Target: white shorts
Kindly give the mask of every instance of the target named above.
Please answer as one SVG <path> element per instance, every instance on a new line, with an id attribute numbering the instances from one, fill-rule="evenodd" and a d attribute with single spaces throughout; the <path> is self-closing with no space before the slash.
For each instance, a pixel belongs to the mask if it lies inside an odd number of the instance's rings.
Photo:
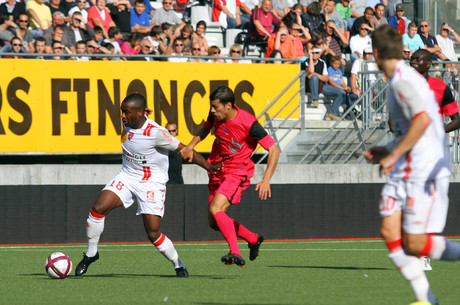
<path id="1" fill-rule="evenodd" d="M 166 190 L 165 184 L 155 182 L 143 181 L 135 181 L 131 178 L 121 173 L 119 173 L 105 186 L 103 190 L 108 190 L 114 192 L 121 200 L 125 208 L 129 208 L 134 202 L 138 203 L 137 215 L 144 214 L 151 214 L 163 217 L 165 205 L 164 205 Z"/>
<path id="2" fill-rule="evenodd" d="M 449 177 L 438 179 L 425 182 L 426 183 L 400 180 L 391 180 L 385 184 L 381 193 L 379 207 L 380 217 L 391 216 L 396 210 L 402 210 L 402 227 L 404 232 L 412 234 L 437 233 L 441 233 L 444 229 L 446 222 L 449 201 L 448 197 L 449 181 Z"/>

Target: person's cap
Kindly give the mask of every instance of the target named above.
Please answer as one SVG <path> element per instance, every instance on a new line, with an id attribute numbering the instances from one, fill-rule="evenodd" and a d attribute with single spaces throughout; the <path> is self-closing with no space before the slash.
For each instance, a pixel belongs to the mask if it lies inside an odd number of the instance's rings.
<path id="1" fill-rule="evenodd" d="M 404 7 L 403 4 L 400 3 L 396 5 L 396 11 L 404 11 Z"/>
<path id="2" fill-rule="evenodd" d="M 373 51 L 371 47 L 367 47 L 363 50 L 363 54 L 373 54 Z"/>
<path id="3" fill-rule="evenodd" d="M 314 48 L 313 50 L 312 48 L 312 53 L 321 53 L 322 49 L 320 48 Z"/>

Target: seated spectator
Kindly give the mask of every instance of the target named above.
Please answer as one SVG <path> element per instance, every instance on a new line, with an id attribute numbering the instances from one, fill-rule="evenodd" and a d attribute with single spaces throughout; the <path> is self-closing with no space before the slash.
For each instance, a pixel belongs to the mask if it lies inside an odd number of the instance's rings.
<path id="1" fill-rule="evenodd" d="M 200 55 L 207 55 L 208 47 L 209 47 L 206 39 L 204 35 L 207 26 L 205 21 L 201 20 L 196 25 L 196 29 L 194 35 L 193 33 L 194 38 L 194 42 L 195 40 L 200 46 Z"/>
<path id="2" fill-rule="evenodd" d="M 106 5 L 106 0 L 96 0 L 96 5 L 89 8 L 88 13 L 88 24 L 94 29 L 95 26 L 100 26 L 103 30 L 104 37 L 108 38 L 108 34 L 107 32 L 110 27 L 116 26 L 110 15 L 110 13 Z"/>
<path id="3" fill-rule="evenodd" d="M 241 57 L 242 55 L 243 48 L 242 47 L 240 44 L 235 43 L 230 47 L 228 57 Z M 229 63 L 240 63 L 240 59 L 227 59 L 226 62 Z"/>
<path id="4" fill-rule="evenodd" d="M 345 27 L 343 19 L 339 12 L 335 9 L 336 5 L 335 1 L 333 0 L 327 0 L 327 5 L 324 10 L 324 13 L 326 21 L 330 20 L 335 22 L 337 30 L 338 29 L 343 35 L 345 32 Z"/>
<path id="5" fill-rule="evenodd" d="M 67 58 L 63 56 L 57 56 L 64 54 L 65 46 L 59 41 L 53 41 L 52 45 L 51 46 L 51 52 L 48 53 L 56 54 L 56 56 L 52 56 L 46 59 L 57 60 L 64 60 Z"/>
<path id="6" fill-rule="evenodd" d="M 46 45 L 47 47 L 46 49 L 48 53 L 52 53 L 52 46 L 54 41 L 57 41 L 62 42 L 63 37 L 65 29 L 66 28 L 62 25 L 58 25 L 54 27 L 51 33 L 51 37 L 48 36 L 44 37 L 46 41 Z"/>
<path id="7" fill-rule="evenodd" d="M 259 7 L 259 1 L 257 0 L 240 0 L 240 14 L 245 15 L 243 18 L 249 20 L 250 20 L 252 13 L 252 12 L 255 8 Z"/>
<path id="8" fill-rule="evenodd" d="M 16 35 L 22 40 L 25 50 L 26 53 L 32 53 L 34 49 L 33 46 L 33 38 L 32 34 L 28 28 L 28 16 L 25 12 L 24 14 L 20 14 L 18 19 L 17 20 L 18 27 L 16 30 Z"/>
<path id="9" fill-rule="evenodd" d="M 154 47 L 151 42 L 147 39 L 142 39 L 141 42 L 141 46 L 140 50 L 139 55 L 153 55 L 155 54 Z M 153 58 L 149 56 L 144 56 L 146 57 L 139 57 L 133 58 L 130 60 L 143 61 L 154 61 L 154 58 Z"/>
<path id="10" fill-rule="evenodd" d="M 364 25 L 366 29 L 367 29 L 369 33 L 373 31 L 375 28 L 375 26 L 372 20 L 372 19 L 374 15 L 374 11 L 371 7 L 367 7 L 364 12 L 364 15 L 356 19 L 350 31 L 350 35 L 351 37 L 359 34 L 359 32 L 361 25 Z"/>
<path id="11" fill-rule="evenodd" d="M 347 106 L 347 109 L 350 105 L 347 95 L 350 88 L 345 83 L 342 72 L 339 68 L 341 64 L 341 58 L 337 56 L 334 56 L 331 61 L 331 64 L 328 69 L 328 81 L 323 87 L 322 91 L 324 95 L 335 97 L 334 101 L 330 107 L 328 112 L 325 117 L 325 120 L 335 120 L 335 121 L 340 119 L 340 113 L 339 108 L 344 102 Z"/>
<path id="12" fill-rule="evenodd" d="M 86 42 L 82 40 L 81 40 L 76 43 L 76 54 L 77 54 L 81 56 L 75 56 L 75 58 L 74 59 L 78 61 L 89 61 L 89 57 L 84 55 L 87 55 L 87 51 Z"/>
<path id="13" fill-rule="evenodd" d="M 388 24 L 388 21 L 386 17 L 384 16 L 385 12 L 385 6 L 381 3 L 379 3 L 375 5 L 374 10 L 374 15 L 372 18 L 375 28 L 377 28 L 382 25 L 387 24 Z"/>
<path id="14" fill-rule="evenodd" d="M 323 44 L 326 45 L 328 50 L 325 62 L 330 62 L 332 57 L 336 55 L 342 58 L 342 52 L 342 48 L 348 45 L 348 41 L 344 34 L 338 29 L 336 24 L 333 20 L 329 20 L 326 24 L 322 37 Z M 346 64 L 346 60 L 342 59 L 342 65 L 345 66 Z"/>
<path id="15" fill-rule="evenodd" d="M 324 14 L 321 13 L 321 4 L 317 2 L 312 2 L 314 3 L 309 4 L 307 8 L 307 13 L 305 13 L 301 15 L 302 23 L 303 26 L 308 28 L 310 33 L 311 33 L 315 30 L 320 30 L 321 32 L 324 27 L 325 22 L 326 22 Z"/>
<path id="16" fill-rule="evenodd" d="M 411 22 L 408 26 L 408 31 L 402 36 L 403 40 L 403 44 L 404 46 L 408 46 L 411 52 L 411 54 L 421 48 L 426 48 L 420 36 L 417 32 L 417 25 L 415 22 Z"/>
<path id="17" fill-rule="evenodd" d="M 312 50 L 315 49 L 321 49 L 320 57 L 324 60 L 325 60 L 326 56 L 332 53 L 328 46 L 323 40 L 323 35 L 322 31 L 318 30 L 316 30 L 311 33 L 311 38 L 309 42 L 308 42 L 306 46 L 307 52 Z"/>
<path id="18" fill-rule="evenodd" d="M 249 22 L 249 16 L 240 14 L 240 1 L 234 0 L 215 0 L 212 12 L 212 19 L 214 22 L 218 22 L 226 29 L 233 29 L 238 28 L 243 29 L 247 29 Z"/>
<path id="19" fill-rule="evenodd" d="M 52 18 L 51 12 L 48 6 L 44 5 L 44 0 L 29 0 L 26 4 L 26 9 L 29 16 L 29 23 L 32 34 L 34 38 L 36 38 L 43 35 L 45 30 L 51 26 Z"/>
<path id="20" fill-rule="evenodd" d="M 123 37 L 125 37 L 131 33 L 131 5 L 129 0 L 119 0 L 108 6 L 109 12 L 110 10 L 110 15 L 113 21 L 120 30 Z"/>
<path id="21" fill-rule="evenodd" d="M 86 9 L 87 1 L 85 0 L 78 0 L 76 1 L 77 5 L 71 8 L 68 12 L 68 16 L 71 17 L 72 17 L 75 12 L 80 12 L 82 16 L 83 22 L 86 23 L 88 22 L 88 13 Z"/>
<path id="22" fill-rule="evenodd" d="M 371 47 L 371 39 L 368 33 L 368 28 L 365 24 L 361 24 L 360 28 L 359 29 L 359 34 L 351 37 L 350 42 L 350 48 L 352 53 L 351 56 L 351 60 L 353 61 L 360 58 L 363 58 L 363 50 L 368 47 Z"/>
<path id="23" fill-rule="evenodd" d="M 13 16 L 13 20 L 18 20 L 21 14 L 27 14 L 24 2 L 23 1 L 13 0 L 8 0 L 0 4 L 0 14 L 2 14 L 11 13 Z"/>
<path id="24" fill-rule="evenodd" d="M 172 52 L 170 55 L 175 56 L 183 56 L 184 43 L 182 39 L 180 37 L 175 39 L 172 45 L 173 45 Z M 187 62 L 188 60 L 188 58 L 184 57 L 169 57 L 168 60 L 168 62 Z"/>
<path id="25" fill-rule="evenodd" d="M 353 5 L 353 8 L 352 8 L 355 13 L 355 15 L 357 18 L 363 16 L 367 7 L 369 6 L 367 2 L 369 1 L 365 0 L 354 0 L 352 1 Z"/>
<path id="26" fill-rule="evenodd" d="M 100 54 L 100 45 L 93 39 L 86 41 L 87 53 L 90 54 Z M 90 60 L 98 60 L 98 58 L 94 57 L 90 57 Z"/>
<path id="27" fill-rule="evenodd" d="M 442 52 L 446 57 L 450 61 L 457 61 L 458 59 L 455 50 L 455 45 L 460 43 L 460 35 L 448 24 L 444 22 L 442 26 L 441 26 L 439 34 L 435 36 Z M 452 34 L 451 38 L 448 34 Z"/>
<path id="28" fill-rule="evenodd" d="M 100 48 L 101 53 L 103 54 L 114 55 L 115 53 L 115 49 L 111 43 L 103 43 L 101 47 Z M 100 60 L 105 61 L 118 60 L 118 57 L 106 56 L 107 57 L 103 57 L 97 58 Z"/>
<path id="29" fill-rule="evenodd" d="M 111 43 L 114 47 L 114 53 L 117 54 L 122 54 L 121 47 L 121 46 L 123 43 L 123 36 L 121 33 L 119 28 L 117 27 L 110 27 L 108 33 L 108 38 L 103 40 L 103 42 L 107 43 Z"/>
<path id="30" fill-rule="evenodd" d="M 34 52 L 32 52 L 38 54 L 42 54 L 46 53 L 46 42 L 44 38 L 42 37 L 37 37 L 34 42 Z M 41 55 L 40 55 L 31 58 L 41 59 L 45 59 L 45 56 Z"/>
<path id="31" fill-rule="evenodd" d="M 174 40 L 176 36 L 174 34 L 173 27 L 172 25 L 168 23 L 164 23 L 161 27 L 163 32 L 160 37 L 161 40 L 165 48 L 165 50 L 164 51 L 160 49 L 163 55 L 164 54 L 168 54 L 167 51 L 168 49 L 172 48 L 171 44 Z"/>
<path id="32" fill-rule="evenodd" d="M 251 43 L 256 43 L 267 42 L 268 38 L 277 32 L 282 22 L 271 10 L 271 0 L 263 0 L 260 8 L 257 8 L 254 10 L 249 23 L 248 33 L 249 39 Z"/>
<path id="33" fill-rule="evenodd" d="M 150 41 L 150 48 L 152 49 L 149 53 L 157 55 L 163 54 L 167 51 L 166 50 L 161 40 L 161 36 L 162 32 L 161 26 L 156 25 L 158 26 L 153 26 L 149 36 L 143 39 Z M 141 46 L 142 48 L 142 43 Z"/>
<path id="34" fill-rule="evenodd" d="M 432 55 L 432 59 L 433 61 L 442 60 L 446 60 L 447 58 L 442 52 L 435 37 L 429 34 L 430 29 L 431 29 L 429 24 L 427 20 L 422 20 L 420 23 L 419 30 L 418 34 L 419 34 L 426 48 Z"/>
<path id="35" fill-rule="evenodd" d="M 47 4 L 47 5 L 50 9 L 50 11 L 52 15 L 56 12 L 61 12 L 64 16 L 64 20 L 66 15 L 68 15 L 68 11 L 64 4 L 65 3 L 60 1 L 62 0 L 49 0 L 49 1 Z M 70 21 L 70 16 L 66 21 L 66 22 Z"/>
<path id="36" fill-rule="evenodd" d="M 284 25 L 288 28 L 290 34 L 294 39 L 295 44 L 296 48 L 296 58 L 301 58 L 305 56 L 304 48 L 304 44 L 308 43 L 310 41 L 311 37 L 309 33 L 308 28 L 303 27 L 298 21 L 300 21 L 297 14 L 295 12 L 291 11 L 283 17 L 282 21 Z"/>
<path id="37" fill-rule="evenodd" d="M 408 46 L 403 46 L 403 56 L 404 60 L 409 60 L 411 56 L 411 52 Z"/>
<path id="38" fill-rule="evenodd" d="M 388 20 L 388 24 L 393 27 L 396 28 L 401 35 L 405 34 L 407 26 L 409 23 L 407 19 L 404 15 L 404 6 L 400 3 L 396 5 L 396 11 L 395 15 L 389 17 Z"/>
<path id="39" fill-rule="evenodd" d="M 274 58 L 278 58 L 289 59 L 297 58 L 297 52 L 295 44 L 295 38 L 290 35 L 287 27 L 281 27 L 277 33 L 273 35 L 268 39 L 268 43 L 267 48 L 266 57 Z M 292 63 L 292 61 L 274 61 L 275 64 L 288 64 Z"/>
<path id="40" fill-rule="evenodd" d="M 396 13 L 396 7 L 397 5 L 402 3 L 402 0 L 388 0 L 386 5 L 385 12 L 385 17 L 387 17 L 387 19 L 391 16 L 395 15 Z"/>
<path id="41" fill-rule="evenodd" d="M 153 25 L 160 25 L 164 23 L 167 23 L 171 25 L 177 25 L 176 30 L 175 28 L 174 33 L 175 37 L 180 35 L 180 30 L 185 26 L 185 22 L 181 20 L 178 16 L 172 9 L 172 0 L 163 0 L 162 4 L 163 6 L 155 11 L 152 20 Z"/>
<path id="42" fill-rule="evenodd" d="M 188 23 L 182 28 L 180 37 L 181 37 L 184 44 L 183 54 L 186 55 L 190 55 L 191 53 L 191 49 L 193 44 L 194 38 L 192 34 L 194 33 L 193 26 L 189 23 Z"/>
<path id="43" fill-rule="evenodd" d="M 302 5 L 299 3 L 297 3 L 293 5 L 290 11 L 295 13 L 297 18 L 296 19 L 296 23 L 300 25 L 302 24 L 302 21 L 301 16 L 303 13 Z"/>
<path id="44" fill-rule="evenodd" d="M 23 45 L 21 40 L 19 37 L 13 36 L 15 37 L 12 37 L 9 43 L 9 44 L 11 48 L 10 53 L 25 53 L 23 50 Z M 2 58 L 18 59 L 22 59 L 25 57 L 18 55 L 3 55 Z"/>
<path id="45" fill-rule="evenodd" d="M 146 36 L 146 34 L 150 33 L 152 27 L 150 24 L 150 20 L 145 8 L 144 0 L 135 0 L 134 4 L 134 8 L 131 9 L 130 23 L 131 27 L 131 32 L 136 32 L 140 34 L 142 35 L 140 36 Z"/>
<path id="46" fill-rule="evenodd" d="M 53 39 L 53 33 L 55 29 L 56 26 L 61 26 L 65 28 L 65 23 L 66 23 L 64 14 L 58 11 L 52 14 L 52 25 L 45 30 L 42 36 L 46 39 L 48 47 L 49 45 L 50 47 Z"/>
<path id="47" fill-rule="evenodd" d="M 66 27 L 62 39 L 62 43 L 67 47 L 74 53 L 76 52 L 77 42 L 80 41 L 86 41 L 90 39 L 94 38 L 95 34 L 93 29 L 89 25 L 84 23 L 83 18 L 80 12 L 77 11 L 73 14 L 70 26 Z"/>
<path id="48" fill-rule="evenodd" d="M 337 12 L 341 15 L 344 25 L 345 31 L 349 31 L 351 28 L 356 18 L 355 19 L 352 15 L 352 10 L 350 7 L 350 0 L 341 0 L 343 1 L 337 3 L 335 8 Z"/>
<path id="49" fill-rule="evenodd" d="M 192 46 L 192 54 L 190 54 L 194 56 L 198 56 L 202 55 L 201 52 L 201 47 L 199 43 L 198 42 L 194 42 Z M 189 58 L 188 62 L 207 62 L 204 59 L 200 58 Z"/>
<path id="50" fill-rule="evenodd" d="M 207 62 L 210 63 L 221 63 L 222 61 L 222 59 L 220 59 L 221 55 L 221 51 L 219 47 L 217 46 L 210 46 L 208 50 L 208 56 L 213 56 L 213 58 L 208 60 Z"/>
<path id="51" fill-rule="evenodd" d="M 321 93 L 324 85 L 328 80 L 327 66 L 325 61 L 320 58 L 320 55 L 322 51 L 320 48 L 316 48 L 309 51 L 308 54 L 308 60 L 302 63 L 302 69 L 307 71 L 307 76 L 305 82 L 305 87 L 312 95 L 312 108 L 318 108 L 319 102 L 319 93 Z"/>
<path id="52" fill-rule="evenodd" d="M 137 33 L 132 33 L 125 38 L 125 40 L 121 46 L 121 51 L 125 54 L 131 55 L 140 53 L 140 46 L 141 38 L 139 34 Z"/>
<path id="53" fill-rule="evenodd" d="M 363 87 L 362 80 L 360 73 L 366 71 L 377 71 L 373 74 L 366 74 L 365 78 L 368 82 L 367 84 L 368 86 L 377 80 L 379 68 L 375 62 L 373 62 L 373 51 L 371 47 L 363 49 L 363 58 L 355 61 L 354 62 L 351 69 L 351 75 L 350 79 L 351 91 L 357 97 L 361 96 Z M 363 64 L 366 65 L 366 69 L 363 70 Z M 367 61 L 365 64 L 363 61 Z"/>

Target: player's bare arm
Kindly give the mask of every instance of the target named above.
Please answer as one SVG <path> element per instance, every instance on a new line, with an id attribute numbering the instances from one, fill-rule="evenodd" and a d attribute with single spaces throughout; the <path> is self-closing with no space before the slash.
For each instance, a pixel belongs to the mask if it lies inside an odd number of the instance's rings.
<path id="1" fill-rule="evenodd" d="M 198 133 L 187 146 L 180 150 L 179 154 L 181 155 L 183 159 L 187 160 L 190 162 L 194 162 L 194 149 L 196 145 L 206 138 L 210 131 L 203 126 L 198 132 Z"/>
<path id="2" fill-rule="evenodd" d="M 445 129 L 446 133 L 448 133 L 457 129 L 460 129 L 460 115 L 458 112 L 450 116 L 451 122 L 445 125 Z"/>
<path id="3" fill-rule="evenodd" d="M 222 164 L 212 165 L 206 161 L 206 159 L 200 154 L 194 150 L 192 150 L 193 158 L 193 162 L 212 174 L 216 174 L 222 167 Z M 180 155 L 182 150 L 186 148 L 186 146 L 182 144 L 180 144 L 176 151 L 177 151 Z"/>
<path id="4" fill-rule="evenodd" d="M 265 200 L 271 196 L 271 192 L 270 181 L 275 171 L 278 161 L 280 152 L 278 147 L 276 145 L 272 145 L 268 150 L 269 155 L 267 162 L 267 167 L 265 171 L 263 179 L 257 184 L 255 190 L 259 192 L 259 199 Z"/>
<path id="5" fill-rule="evenodd" d="M 396 161 L 404 154 L 411 150 L 412 148 L 422 136 L 432 121 L 427 112 L 423 112 L 413 117 L 411 122 L 407 133 L 402 140 L 398 143 L 393 151 L 385 157 L 379 162 L 382 170 L 385 175 L 389 175 L 394 168 Z"/>

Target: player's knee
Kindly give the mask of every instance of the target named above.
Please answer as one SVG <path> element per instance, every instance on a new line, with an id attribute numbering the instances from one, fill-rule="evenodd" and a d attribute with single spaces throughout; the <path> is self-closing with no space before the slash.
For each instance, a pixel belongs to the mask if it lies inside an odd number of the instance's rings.
<path id="1" fill-rule="evenodd" d="M 414 238 L 410 236 L 403 238 L 403 246 L 406 251 L 410 253 L 415 255 L 419 255 L 422 251 L 425 245 L 425 243 L 423 239 L 418 238 Z"/>
<path id="2" fill-rule="evenodd" d="M 161 235 L 161 230 L 158 230 L 154 231 L 148 231 L 147 234 L 148 238 L 152 243 L 156 241 Z"/>

